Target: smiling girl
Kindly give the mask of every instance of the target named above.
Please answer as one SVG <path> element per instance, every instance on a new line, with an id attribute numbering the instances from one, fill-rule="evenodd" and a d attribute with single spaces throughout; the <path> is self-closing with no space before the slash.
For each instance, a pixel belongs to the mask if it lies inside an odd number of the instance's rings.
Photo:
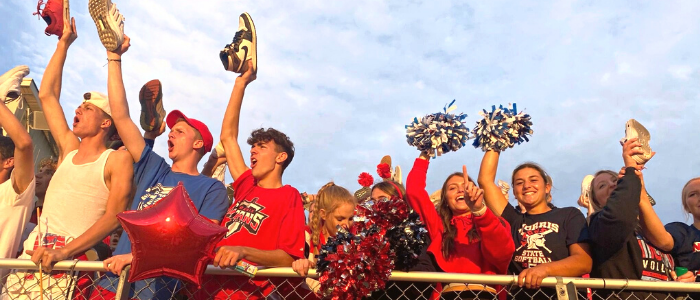
<path id="1" fill-rule="evenodd" d="M 428 251 L 434 258 L 440 271 L 455 273 L 492 274 L 505 274 L 514 250 L 514 244 L 511 238 L 509 225 L 491 212 L 485 205 L 483 199 L 483 190 L 479 189 L 468 176 L 463 166 L 463 173 L 454 173 L 448 176 L 443 184 L 440 205 L 436 208 L 431 201 L 426 189 L 426 179 L 429 163 L 429 156 L 423 151 L 415 161 L 414 165 L 407 178 L 406 185 L 407 199 L 413 209 L 419 214 L 421 219 L 425 224 L 431 240 Z M 491 287 L 481 287 L 477 289 L 494 294 L 496 290 Z M 470 286 L 471 291 L 478 288 Z"/>
<path id="2" fill-rule="evenodd" d="M 316 262 L 315 256 L 319 254 L 321 247 L 325 244 L 328 237 L 332 237 L 336 235 L 339 227 L 348 229 L 352 226 L 355 208 L 357 201 L 353 195 L 346 189 L 331 182 L 329 182 L 321 188 L 315 198 L 316 205 L 310 214 L 312 216 L 306 231 L 307 241 L 309 252 L 307 258 L 299 259 L 293 262 L 292 267 L 295 272 L 301 276 L 306 276 L 310 268 L 315 266 Z M 312 279 L 307 279 L 306 282 L 310 290 L 317 291 L 320 286 L 318 282 Z"/>
<path id="3" fill-rule="evenodd" d="M 515 253 L 508 271 L 518 275 L 518 286 L 527 288 L 520 291 L 514 291 L 516 299 L 527 299 L 554 296 L 554 289 L 533 290 L 540 287 L 543 278 L 550 276 L 580 276 L 589 272 L 591 268 L 591 259 L 585 233 L 586 221 L 583 215 L 578 209 L 571 207 L 557 208 L 549 205 L 547 200 L 551 195 L 551 185 L 547 179 L 547 173 L 535 163 L 524 163 L 515 168 L 512 174 L 512 191 L 519 204 L 525 209 L 524 213 L 510 205 L 495 181 L 500 153 L 490 150 L 484 154 L 478 179 L 479 185 L 484 189 L 486 205 L 497 215 L 501 216 L 510 223 L 512 238 L 516 245 Z"/>

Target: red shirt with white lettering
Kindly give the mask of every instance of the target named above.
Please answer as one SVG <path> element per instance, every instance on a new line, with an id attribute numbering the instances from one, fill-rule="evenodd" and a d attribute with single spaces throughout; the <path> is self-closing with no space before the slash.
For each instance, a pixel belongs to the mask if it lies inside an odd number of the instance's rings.
<path id="1" fill-rule="evenodd" d="M 234 192 L 234 201 L 220 224 L 228 229 L 224 239 L 218 243 L 217 247 L 226 246 L 243 246 L 255 248 L 261 250 L 275 250 L 280 249 L 284 251 L 295 259 L 302 258 L 304 254 L 305 238 L 305 217 L 301 198 L 298 190 L 288 185 L 279 188 L 271 189 L 263 188 L 258 186 L 250 170 L 246 170 L 232 185 Z M 208 299 L 212 298 L 245 299 L 253 299 L 266 297 L 275 288 L 267 278 L 257 276 L 253 279 L 243 276 L 205 276 L 202 290 L 195 294 L 195 298 Z M 254 262 L 247 261 L 255 266 Z"/>
<path id="2" fill-rule="evenodd" d="M 270 250 L 281 249 L 293 257 L 298 258 L 303 257 L 304 247 L 305 217 L 301 197 L 297 189 L 288 185 L 273 189 L 262 188 L 257 185 L 251 170 L 247 170 L 232 185 L 234 192 L 234 202 L 224 217 L 221 224 L 229 229 L 224 238 L 217 246 L 247 246 L 262 250 Z"/>

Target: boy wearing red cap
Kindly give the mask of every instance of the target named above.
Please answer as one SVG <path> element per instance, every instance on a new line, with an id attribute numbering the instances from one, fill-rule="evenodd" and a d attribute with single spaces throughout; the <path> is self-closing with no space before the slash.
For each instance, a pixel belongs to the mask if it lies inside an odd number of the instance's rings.
<path id="1" fill-rule="evenodd" d="M 125 36 L 125 41 L 113 52 L 107 50 L 108 64 L 108 89 L 113 118 L 124 144 L 134 163 L 134 181 L 136 185 L 136 193 L 131 206 L 131 210 L 141 210 L 155 204 L 168 194 L 170 190 L 182 182 L 191 199 L 201 215 L 217 223 L 220 222 L 228 206 L 228 202 L 225 187 L 220 181 L 200 174 L 196 167 L 204 155 L 212 149 L 213 138 L 207 126 L 198 120 L 189 117 L 177 110 L 170 112 L 165 122 L 170 129 L 168 136 L 168 155 L 172 162 L 172 167 L 146 143 L 138 127 L 130 117 L 122 76 L 121 64 L 122 56 L 129 48 L 129 38 Z M 125 231 L 115 249 L 114 256 L 104 261 L 105 268 L 110 272 L 99 281 L 97 290 L 93 292 L 92 299 L 110 299 L 114 298 L 119 279 L 118 276 L 126 265 L 132 262 L 131 242 Z M 167 276 L 134 282 L 131 288 L 129 298 L 146 299 L 171 299 L 179 285 L 179 281 Z"/>

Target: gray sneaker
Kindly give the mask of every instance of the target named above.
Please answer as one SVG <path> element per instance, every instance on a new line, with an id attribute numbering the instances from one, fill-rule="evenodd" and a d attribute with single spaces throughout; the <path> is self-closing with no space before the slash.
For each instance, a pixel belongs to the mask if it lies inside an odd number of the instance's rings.
<path id="1" fill-rule="evenodd" d="M 634 119 L 631 119 L 626 122 L 625 133 L 625 137 L 621 139 L 620 143 L 623 144 L 628 140 L 634 138 L 638 138 L 638 141 L 641 145 L 642 154 L 638 154 L 631 157 L 640 165 L 646 164 L 645 163 L 652 158 L 651 157 L 652 150 L 649 144 L 650 138 L 650 134 L 646 128 L 640 123 Z"/>

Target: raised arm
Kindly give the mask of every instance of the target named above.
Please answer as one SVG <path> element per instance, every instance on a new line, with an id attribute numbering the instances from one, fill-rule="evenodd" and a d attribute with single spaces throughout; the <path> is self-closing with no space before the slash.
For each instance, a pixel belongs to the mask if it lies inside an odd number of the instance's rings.
<path id="1" fill-rule="evenodd" d="M 137 126 L 130 117 L 128 104 L 122 76 L 122 55 L 128 50 L 130 39 L 125 34 L 123 44 L 115 52 L 107 51 L 108 65 L 108 92 L 111 112 L 113 121 L 122 140 L 133 161 L 138 162 L 146 145 L 143 137 Z"/>
<path id="2" fill-rule="evenodd" d="M 480 237 L 483 237 L 480 242 L 481 251 L 487 261 L 498 269 L 501 274 L 505 274 L 515 249 L 513 238 L 512 238 L 509 224 L 501 218 L 496 216 L 484 203 L 484 191 L 475 184 L 469 180 L 466 166 L 463 166 L 463 173 L 465 185 L 465 200 L 472 213 L 475 227 Z"/>
<path id="3" fill-rule="evenodd" d="M 40 247 L 33 251 L 28 250 L 26 253 L 32 255 L 32 261 L 38 264 L 40 261 L 44 269 L 48 272 L 52 269 L 53 262 L 64 260 L 84 251 L 93 246 L 118 227 L 119 223 L 116 217 L 117 214 L 125 210 L 130 200 L 130 195 L 133 177 L 133 163 L 129 154 L 123 151 L 113 151 L 109 155 L 105 168 L 109 193 L 105 213 L 89 228 L 81 235 L 69 243 L 64 248 L 56 249 L 52 249 Z"/>
<path id="4" fill-rule="evenodd" d="M 201 174 L 208 177 L 213 177 L 215 170 L 221 165 L 225 163 L 226 163 L 226 157 L 218 157 L 216 153 L 216 151 L 212 151 L 208 159 L 204 164 Z"/>
<path id="5" fill-rule="evenodd" d="M 673 238 L 669 232 L 668 233 L 652 206 L 645 188 L 643 177 L 640 171 L 640 177 L 642 189 L 639 207 L 640 210 L 639 219 L 643 234 L 651 243 L 663 251 L 670 252 L 674 246 L 674 242 Z"/>
<path id="6" fill-rule="evenodd" d="M 624 175 L 618 181 L 616 188 L 609 197 L 606 204 L 600 212 L 592 215 L 589 226 L 589 232 L 591 240 L 594 245 L 603 246 L 610 256 L 623 246 L 625 240 L 635 231 L 638 220 L 640 203 L 641 185 L 640 177 L 636 173 L 637 168 L 640 168 L 631 156 L 642 152 L 634 147 L 641 146 L 635 139 L 631 139 L 623 145 L 623 159 L 625 163 L 625 168 Z"/>
<path id="7" fill-rule="evenodd" d="M 220 138 L 225 151 L 230 173 L 234 181 L 242 174 L 249 169 L 246 165 L 238 142 L 240 113 L 246 86 L 257 78 L 252 66 L 252 61 L 248 61 L 248 70 L 237 78 L 234 85 L 224 117 L 222 127 Z"/>
<path id="8" fill-rule="evenodd" d="M 68 126 L 64 112 L 59 101 L 61 92 L 62 78 L 62 74 L 69 47 L 77 37 L 75 20 L 71 18 L 71 21 L 64 20 L 63 34 L 57 45 L 56 49 L 47 66 L 42 79 L 39 92 L 39 100 L 43 109 L 51 134 L 56 141 L 59 151 L 59 164 L 61 163 L 64 156 L 68 153 L 78 148 L 79 144 L 79 140 L 73 133 Z"/>
<path id="9" fill-rule="evenodd" d="M 487 206 L 496 216 L 501 216 L 505 208 L 508 204 L 508 201 L 503 194 L 499 186 L 495 183 L 499 160 L 500 153 L 492 150 L 488 150 L 484 154 L 481 164 L 477 181 L 480 188 L 484 190 L 484 199 Z"/>
<path id="10" fill-rule="evenodd" d="M 7 133 L 15 145 L 14 156 L 13 182 L 12 183 L 15 193 L 22 194 L 34 179 L 33 144 L 31 138 L 19 121 L 6 106 L 4 102 L 0 101 L 0 125 Z M 5 95 L 2 95 L 3 99 Z"/>
<path id="11" fill-rule="evenodd" d="M 415 161 L 413 166 L 406 179 L 406 198 L 412 209 L 418 213 L 421 219 L 426 226 L 428 231 L 431 236 L 442 234 L 442 222 L 434 206 L 426 189 L 426 177 L 429 164 L 429 158 L 425 152 L 421 152 L 420 156 Z"/>

